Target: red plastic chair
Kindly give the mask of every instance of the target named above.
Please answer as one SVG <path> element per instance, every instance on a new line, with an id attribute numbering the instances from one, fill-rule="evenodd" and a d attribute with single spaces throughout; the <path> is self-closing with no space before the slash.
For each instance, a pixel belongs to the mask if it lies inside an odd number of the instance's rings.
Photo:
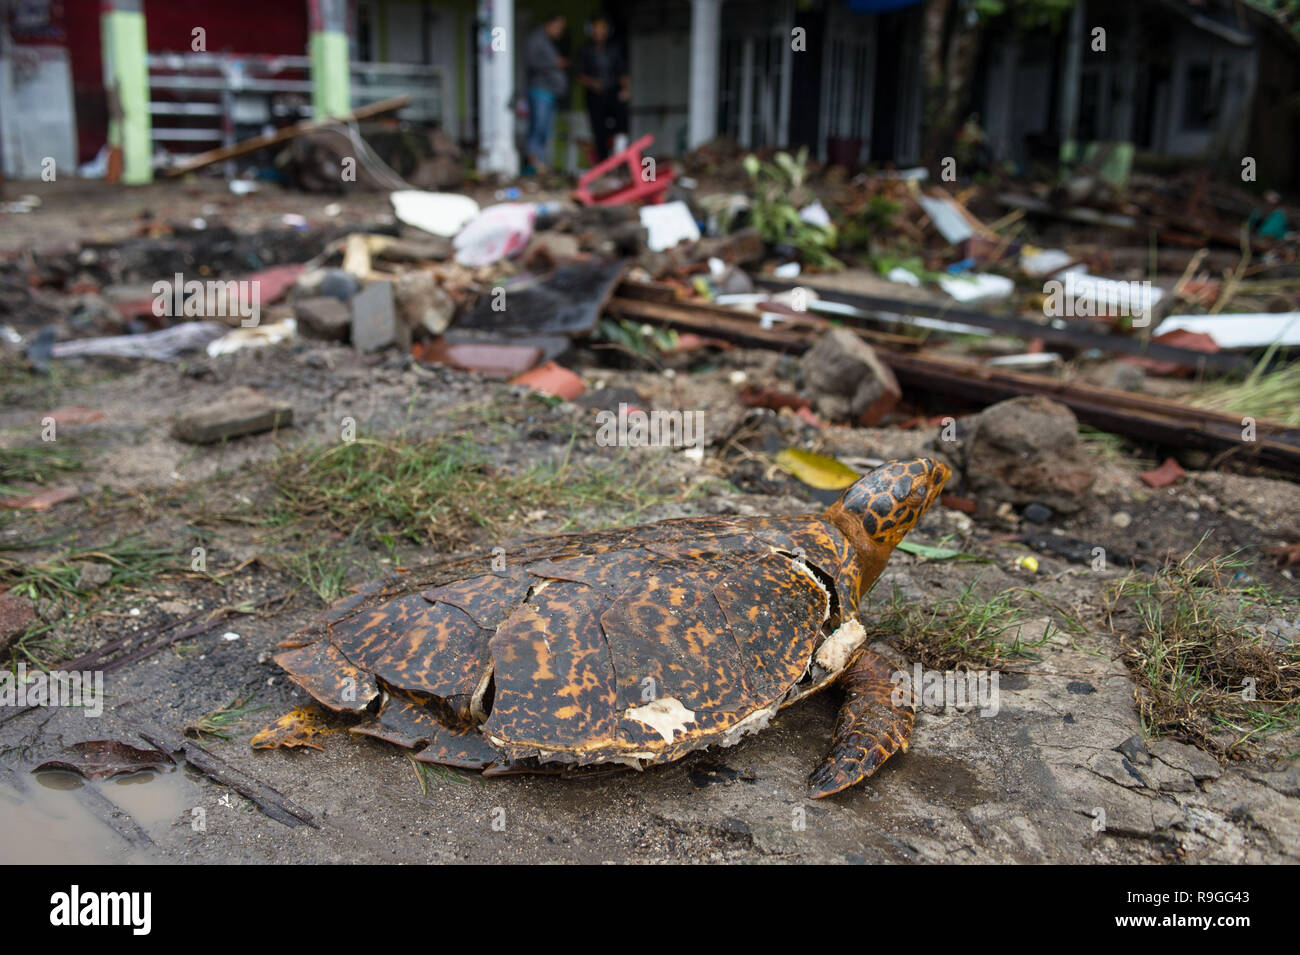
<path id="1" fill-rule="evenodd" d="M 656 162 L 655 179 L 647 181 L 642 178 L 642 152 L 654 142 L 653 134 L 647 134 L 619 152 L 614 154 L 591 168 L 582 175 L 573 194 L 576 200 L 586 205 L 614 205 L 643 201 L 649 204 L 658 204 L 664 201 L 666 191 L 675 177 L 675 172 L 668 164 Z M 626 165 L 630 179 L 629 185 L 598 196 L 591 194 L 590 186 L 620 165 Z"/>

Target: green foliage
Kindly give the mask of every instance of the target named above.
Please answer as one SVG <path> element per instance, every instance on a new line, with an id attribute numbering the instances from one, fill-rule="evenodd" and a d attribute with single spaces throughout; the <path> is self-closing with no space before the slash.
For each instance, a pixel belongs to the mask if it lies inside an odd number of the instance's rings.
<path id="1" fill-rule="evenodd" d="M 615 319 L 608 317 L 602 317 L 595 330 L 594 339 L 614 345 L 630 353 L 644 357 L 657 352 L 669 351 L 677 346 L 678 336 L 674 330 L 647 324 L 640 324 L 624 319 Z"/>
<path id="2" fill-rule="evenodd" d="M 871 197 L 860 211 L 849 217 L 840 228 L 840 244 L 843 248 L 854 249 L 866 249 L 874 239 L 891 231 L 894 227 L 896 219 L 902 207 L 900 203 L 881 195 Z"/>
<path id="3" fill-rule="evenodd" d="M 804 146 L 794 158 L 787 152 L 778 152 L 771 163 L 763 163 L 754 155 L 745 156 L 744 167 L 751 180 L 753 190 L 752 221 L 766 242 L 793 247 L 805 264 L 820 268 L 841 268 L 842 264 L 829 253 L 837 245 L 837 233 L 834 227 L 825 227 L 804 221 L 799 210 L 816 198 L 806 186 L 808 149 Z"/>
<path id="4" fill-rule="evenodd" d="M 1012 17 L 1017 27 L 1023 31 L 1048 27 L 1054 31 L 1059 28 L 1066 14 L 1073 8 L 1075 0 L 974 0 L 973 7 L 982 23 L 1007 15 Z"/>

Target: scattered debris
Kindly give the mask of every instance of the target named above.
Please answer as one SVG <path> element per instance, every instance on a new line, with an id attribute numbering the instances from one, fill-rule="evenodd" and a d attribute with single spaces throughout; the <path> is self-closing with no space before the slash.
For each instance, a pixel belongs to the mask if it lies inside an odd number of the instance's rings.
<path id="1" fill-rule="evenodd" d="M 541 393 L 571 401 L 580 396 L 585 390 L 585 385 L 580 377 L 571 371 L 553 362 L 546 363 L 515 377 L 511 383 L 525 386 Z"/>
<path id="2" fill-rule="evenodd" d="M 220 323 L 208 321 L 184 322 L 159 331 L 135 335 L 112 336 L 54 343 L 52 353 L 55 359 L 86 357 L 144 358 L 166 362 L 176 361 L 183 355 L 206 349 L 208 345 L 227 334 L 229 329 Z"/>
<path id="3" fill-rule="evenodd" d="M 7 658 L 13 645 L 37 620 L 36 611 L 30 599 L 11 592 L 0 593 L 0 659 Z"/>
<path id="4" fill-rule="evenodd" d="M 1185 472 L 1174 457 L 1167 457 L 1159 468 L 1144 472 L 1139 475 L 1140 479 L 1148 486 L 1154 488 L 1161 488 L 1170 486 L 1176 483 L 1185 476 Z"/>

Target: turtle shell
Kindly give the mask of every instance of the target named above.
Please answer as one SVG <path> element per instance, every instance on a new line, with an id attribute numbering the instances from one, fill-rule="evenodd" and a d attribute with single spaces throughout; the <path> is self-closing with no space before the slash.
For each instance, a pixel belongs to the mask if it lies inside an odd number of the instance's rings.
<path id="1" fill-rule="evenodd" d="M 835 675 L 815 663 L 816 650 L 841 622 L 854 617 L 864 586 L 862 566 L 845 535 L 823 516 L 793 518 L 680 519 L 632 528 L 523 541 L 501 553 L 436 562 L 364 585 L 286 641 L 276 659 L 293 680 L 326 707 L 369 717 L 353 730 L 420 751 L 416 759 L 472 767 L 617 762 L 635 765 L 669 761 L 693 749 L 732 742 L 762 727 L 779 706 L 827 684 Z"/>

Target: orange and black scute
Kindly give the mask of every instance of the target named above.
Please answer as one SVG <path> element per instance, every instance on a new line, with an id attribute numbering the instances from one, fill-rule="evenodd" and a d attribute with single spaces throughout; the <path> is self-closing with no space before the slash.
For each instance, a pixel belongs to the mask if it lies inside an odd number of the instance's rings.
<path id="1" fill-rule="evenodd" d="M 895 702 L 891 663 L 855 645 L 830 670 L 818 663 L 818 649 L 842 625 L 855 620 L 859 601 L 883 568 L 893 548 L 937 496 L 949 472 L 939 461 L 920 460 L 890 463 L 857 481 L 825 514 L 788 518 L 687 518 L 630 528 L 523 541 L 501 557 L 465 557 L 436 562 L 365 585 L 285 641 L 275 661 L 322 705 L 361 718 L 351 729 L 414 750 L 415 760 L 483 770 L 487 773 L 570 770 L 602 763 L 642 766 L 670 761 L 708 745 L 728 745 L 764 725 L 777 709 L 839 680 L 846 695 L 830 754 L 813 776 L 813 796 L 828 795 L 864 778 L 894 752 L 905 749 L 912 722 L 911 701 Z"/>

